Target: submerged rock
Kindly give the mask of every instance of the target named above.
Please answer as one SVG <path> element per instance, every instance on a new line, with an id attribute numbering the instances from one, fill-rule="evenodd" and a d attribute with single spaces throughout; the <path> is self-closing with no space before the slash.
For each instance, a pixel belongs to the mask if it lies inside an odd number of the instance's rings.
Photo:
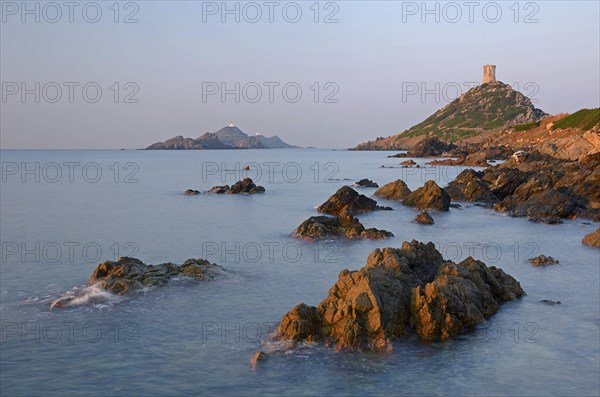
<path id="1" fill-rule="evenodd" d="M 406 160 L 402 162 L 401 161 L 400 165 L 406 167 L 408 167 L 413 166 L 417 164 L 415 161 L 411 160 Z"/>
<path id="2" fill-rule="evenodd" d="M 189 259 L 180 266 L 170 263 L 165 263 L 157 265 L 146 265 L 139 259 L 127 257 L 122 257 L 117 261 L 107 261 L 97 266 L 88 281 L 88 286 L 97 285 L 103 289 L 118 295 L 126 295 L 135 290 L 145 287 L 163 286 L 172 278 L 178 276 L 184 276 L 199 280 L 209 280 L 223 274 L 224 270 L 221 266 L 214 264 L 202 259 Z"/>
<path id="3" fill-rule="evenodd" d="M 420 188 L 411 193 L 404 199 L 402 203 L 407 206 L 420 209 L 431 209 L 441 211 L 448 211 L 451 200 L 450 195 L 443 189 L 436 184 L 433 180 L 429 180 Z"/>
<path id="4" fill-rule="evenodd" d="M 347 214 L 339 216 L 313 216 L 306 220 L 296 229 L 294 233 L 298 237 L 314 240 L 318 240 L 328 238 L 343 238 L 352 239 L 356 238 L 385 239 L 394 235 L 390 232 L 373 228 L 366 229 L 359 220 Z"/>
<path id="5" fill-rule="evenodd" d="M 372 180 L 365 178 L 359 181 L 355 182 L 354 185 L 360 187 L 377 188 L 380 186 Z"/>
<path id="6" fill-rule="evenodd" d="M 300 304 L 284 315 L 278 328 L 279 338 L 294 341 L 319 341 L 334 344 L 337 349 L 379 349 L 387 346 L 389 339 L 399 338 L 412 330 L 425 340 L 445 340 L 482 321 L 494 314 L 502 302 L 514 299 L 524 294 L 519 282 L 499 269 L 485 264 L 470 257 L 458 264 L 444 260 L 432 243 L 424 244 L 413 240 L 409 243 L 405 242 L 400 249 L 388 248 L 374 250 L 370 255 L 365 266 L 357 271 L 343 270 L 334 286 L 330 289 L 328 297 L 316 307 Z"/>
<path id="7" fill-rule="evenodd" d="M 552 257 L 550 256 L 540 255 L 538 256 L 529 260 L 529 261 L 532 265 L 537 266 L 541 266 L 554 265 L 559 264 L 559 261 Z"/>
<path id="8" fill-rule="evenodd" d="M 339 189 L 328 200 L 318 207 L 318 212 L 334 215 L 340 215 L 344 213 L 351 215 L 362 213 L 374 210 L 391 210 L 391 208 L 378 206 L 376 201 L 361 194 L 360 194 L 348 186 L 344 186 Z"/>
<path id="9" fill-rule="evenodd" d="M 582 239 L 582 243 L 588 245 L 598 247 L 600 248 L 600 227 L 595 230 L 595 231 L 588 234 Z"/>
<path id="10" fill-rule="evenodd" d="M 229 185 L 217 186 L 212 187 L 209 192 L 217 194 L 248 194 L 261 193 L 265 192 L 265 187 L 255 185 L 251 178 L 245 178 L 242 180 L 237 182 L 230 187 Z"/>
<path id="11" fill-rule="evenodd" d="M 398 179 L 398 180 L 389 183 L 378 189 L 374 192 L 374 196 L 376 196 L 384 199 L 401 201 L 405 199 L 411 192 L 411 191 L 403 180 Z"/>
<path id="12" fill-rule="evenodd" d="M 184 195 L 197 195 L 201 194 L 201 192 L 197 190 L 192 189 L 188 189 L 184 191 Z"/>
<path id="13" fill-rule="evenodd" d="M 425 211 L 423 211 L 414 218 L 413 221 L 420 224 L 431 225 L 435 223 L 433 218 Z"/>

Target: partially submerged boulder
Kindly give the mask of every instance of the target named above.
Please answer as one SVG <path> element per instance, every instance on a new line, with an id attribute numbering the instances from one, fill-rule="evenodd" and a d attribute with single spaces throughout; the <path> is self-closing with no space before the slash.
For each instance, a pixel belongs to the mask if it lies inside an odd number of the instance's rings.
<path id="1" fill-rule="evenodd" d="M 201 194 L 201 192 L 197 190 L 192 189 L 188 189 L 184 191 L 184 195 L 188 195 L 189 196 L 193 195 L 197 195 Z"/>
<path id="2" fill-rule="evenodd" d="M 400 201 L 405 199 L 411 192 L 411 191 L 403 180 L 398 179 L 389 183 L 378 189 L 374 192 L 374 196 L 376 196 L 384 199 Z"/>
<path id="3" fill-rule="evenodd" d="M 550 256 L 540 255 L 538 256 L 530 259 L 529 261 L 532 265 L 537 266 L 542 266 L 555 265 L 559 264 L 559 261 L 552 257 Z"/>
<path id="4" fill-rule="evenodd" d="M 369 179 L 365 178 L 354 183 L 354 185 L 358 187 L 377 188 L 380 186 L 375 182 Z"/>
<path id="5" fill-rule="evenodd" d="M 147 265 L 137 258 L 122 257 L 117 261 L 107 261 L 98 265 L 87 282 L 88 286 L 97 285 L 103 289 L 118 295 L 126 295 L 135 290 L 145 287 L 163 286 L 172 278 L 178 276 L 184 276 L 199 280 L 209 280 L 223 274 L 223 269 L 221 266 L 214 264 L 202 259 L 189 259 L 180 266 L 170 263 L 165 263 L 157 265 Z"/>
<path id="6" fill-rule="evenodd" d="M 344 186 L 339 189 L 328 200 L 318 207 L 318 212 L 334 215 L 339 215 L 345 212 L 350 215 L 362 213 L 375 210 L 391 210 L 391 208 L 378 206 L 376 201 L 361 194 L 360 194 L 348 186 Z"/>
<path id="7" fill-rule="evenodd" d="M 424 185 L 408 195 L 402 202 L 404 205 L 420 209 L 429 209 L 441 211 L 448 211 L 450 206 L 451 200 L 450 195 L 443 189 L 436 184 L 433 180 L 429 180 Z"/>
<path id="8" fill-rule="evenodd" d="M 227 185 L 219 186 L 215 186 L 210 189 L 209 193 L 222 194 L 250 194 L 261 193 L 265 192 L 265 188 L 261 186 L 256 185 L 251 178 L 245 178 L 237 182 L 231 186 Z"/>
<path id="9" fill-rule="evenodd" d="M 454 336 L 490 317 L 498 310 L 500 303 L 522 296 L 524 292 L 516 280 L 496 267 L 488 267 L 483 263 L 470 257 L 457 264 L 451 261 L 445 261 L 432 243 L 424 244 L 413 240 L 409 243 L 405 242 L 400 249 L 391 248 L 377 249 L 372 252 L 363 268 L 356 271 L 343 270 L 334 286 L 329 291 L 328 297 L 315 307 L 302 304 L 296 306 L 282 318 L 277 332 L 282 339 L 296 342 L 307 341 L 334 344 L 337 349 L 384 349 L 389 340 L 401 337 L 412 331 L 425 340 L 444 340 Z"/>
<path id="10" fill-rule="evenodd" d="M 420 213 L 412 220 L 415 222 L 420 224 L 431 225 L 435 223 L 433 218 L 425 211 L 424 211 Z"/>
<path id="11" fill-rule="evenodd" d="M 587 245 L 594 246 L 600 248 L 600 227 L 595 230 L 595 231 L 588 234 L 582 239 L 582 243 Z"/>
<path id="12" fill-rule="evenodd" d="M 347 214 L 339 216 L 313 216 L 306 220 L 295 230 L 294 234 L 299 237 L 311 240 L 319 240 L 329 238 L 341 238 L 352 239 L 356 238 L 383 239 L 394 236 L 391 232 L 386 231 L 373 228 L 366 229 L 359 220 Z"/>
<path id="13" fill-rule="evenodd" d="M 408 160 L 406 160 L 400 163 L 401 166 L 405 167 L 409 167 L 413 166 L 417 164 L 414 160 L 410 159 Z"/>

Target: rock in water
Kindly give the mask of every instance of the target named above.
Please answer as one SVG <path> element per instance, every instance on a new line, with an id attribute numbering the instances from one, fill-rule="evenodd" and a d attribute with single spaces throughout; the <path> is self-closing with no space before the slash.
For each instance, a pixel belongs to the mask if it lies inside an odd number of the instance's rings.
<path id="1" fill-rule="evenodd" d="M 344 215 L 331 217 L 327 216 L 317 216 L 311 217 L 303 222 L 295 231 L 296 236 L 312 240 L 317 240 L 334 237 L 352 239 L 356 238 L 385 239 L 394 235 L 390 232 L 373 228 L 366 229 L 357 219 L 347 214 L 342 214 Z"/>
<path id="2" fill-rule="evenodd" d="M 318 212 L 334 215 L 339 215 L 345 212 L 351 215 L 362 213 L 374 210 L 380 210 L 382 209 L 391 210 L 391 208 L 378 206 L 376 201 L 356 192 L 355 190 L 347 186 L 344 186 L 339 189 L 328 200 L 318 207 Z"/>
<path id="3" fill-rule="evenodd" d="M 184 195 L 199 195 L 200 193 L 200 191 L 192 189 L 187 189 L 184 193 Z"/>
<path id="4" fill-rule="evenodd" d="M 595 230 L 595 231 L 588 234 L 582 239 L 582 243 L 588 245 L 598 247 L 600 248 L 600 227 Z"/>
<path id="5" fill-rule="evenodd" d="M 176 276 L 184 276 L 199 280 L 209 280 L 223 274 L 224 270 L 221 266 L 214 264 L 202 259 L 189 259 L 180 266 L 170 263 L 165 263 L 157 265 L 146 265 L 139 259 L 127 257 L 122 257 L 117 261 L 107 261 L 98 265 L 88 281 L 88 285 L 98 285 L 103 289 L 118 295 L 126 295 L 133 291 L 144 287 L 157 286 L 163 286 L 172 278 Z"/>
<path id="6" fill-rule="evenodd" d="M 251 178 L 245 178 L 242 180 L 237 182 L 230 187 L 229 185 L 219 186 L 215 186 L 210 189 L 209 193 L 224 194 L 248 194 L 261 193 L 265 192 L 265 187 L 255 185 Z"/>
<path id="7" fill-rule="evenodd" d="M 365 178 L 359 181 L 355 182 L 355 186 L 362 187 L 374 188 L 378 188 L 379 187 L 378 184 L 369 179 Z"/>
<path id="8" fill-rule="evenodd" d="M 536 257 L 529 260 L 530 263 L 535 266 L 541 266 L 554 265 L 559 264 L 559 261 L 552 257 L 550 256 L 540 255 Z"/>
<path id="9" fill-rule="evenodd" d="M 433 180 L 429 180 L 420 188 L 411 193 L 404 199 L 402 203 L 407 206 L 420 209 L 431 209 L 441 211 L 448 211 L 451 200 L 450 195 L 443 189 L 436 184 Z"/>
<path id="10" fill-rule="evenodd" d="M 378 189 L 374 192 L 374 196 L 376 196 L 384 199 L 400 201 L 405 199 L 411 192 L 411 191 L 403 180 L 398 179 L 398 180 L 389 183 Z"/>
<path id="11" fill-rule="evenodd" d="M 431 225 L 435 223 L 433 218 L 425 211 L 424 211 L 419 214 L 413 219 L 414 222 L 427 225 Z"/>
<path id="12" fill-rule="evenodd" d="M 587 156 L 583 161 L 561 160 L 535 152 L 524 154 L 519 160 L 510 159 L 502 164 L 488 168 L 484 171 L 464 170 L 446 189 L 454 201 L 476 201 L 494 204 L 494 210 L 506 212 L 514 216 L 525 216 L 537 219 L 587 217 L 600 221 L 600 189 L 594 187 L 600 185 L 600 154 Z"/>
<path id="13" fill-rule="evenodd" d="M 417 164 L 415 161 L 411 160 L 407 160 L 400 163 L 401 166 L 408 167 L 413 166 Z"/>
<path id="14" fill-rule="evenodd" d="M 374 250 L 370 255 L 365 266 L 357 271 L 343 270 L 334 286 L 330 289 L 328 297 L 316 307 L 300 304 L 283 316 L 278 330 L 280 338 L 293 341 L 321 341 L 334 344 L 338 349 L 378 349 L 387 344 L 388 339 L 399 338 L 412 329 L 424 340 L 445 340 L 480 322 L 494 314 L 498 309 L 500 303 L 522 296 L 524 292 L 516 280 L 496 267 L 488 267 L 483 263 L 470 257 L 459 263 L 445 261 L 432 243 L 425 244 L 414 241 L 404 243 L 401 249 L 388 248 Z"/>

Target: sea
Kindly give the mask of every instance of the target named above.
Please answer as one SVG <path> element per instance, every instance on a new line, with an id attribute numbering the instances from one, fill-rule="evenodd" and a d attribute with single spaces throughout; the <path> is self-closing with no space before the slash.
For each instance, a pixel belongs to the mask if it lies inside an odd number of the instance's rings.
<path id="1" fill-rule="evenodd" d="M 113 150 L 1 150 L 0 259 L 0 394 L 8 396 L 123 395 L 271 396 L 424 395 L 485 396 L 597 396 L 600 392 L 600 249 L 582 245 L 581 239 L 600 225 L 587 219 L 566 220 L 560 225 L 537 224 L 467 202 L 444 213 L 431 213 L 436 223 L 430 227 L 411 222 L 417 212 L 397 202 L 378 199 L 378 203 L 394 209 L 357 216 L 365 226 L 389 230 L 395 235 L 387 240 L 305 241 L 292 236 L 294 229 L 339 188 L 367 177 L 381 185 L 401 178 L 414 190 L 431 178 L 444 187 L 465 168 L 425 166 L 427 159 L 414 159 L 421 167 L 401 168 L 402 159 L 386 157 L 395 152 L 365 152 L 317 149 L 275 149 L 263 150 L 171 151 Z M 292 349 L 276 341 L 273 333 L 283 315 L 298 303 L 316 305 L 323 300 L 343 269 L 361 269 L 373 249 L 398 246 L 410 240 L 433 242 L 446 259 L 458 261 L 471 256 L 498 267 L 516 278 L 528 295 L 502 305 L 497 314 L 467 333 L 445 342 L 424 342 L 412 336 L 393 342 L 390 352 L 337 352 L 319 344 L 304 344 Z M 203 258 L 224 267 L 226 273 L 216 280 L 197 282 L 178 278 L 161 288 L 148 288 L 128 297 L 118 297 L 85 285 L 97 264 L 124 256 L 136 257 L 148 264 L 182 263 L 189 258 Z M 204 192 L 217 185 L 231 184 L 247 176 L 267 191 L 253 195 L 183 195 L 188 187 Z M 534 267 L 527 261 L 540 253 L 560 260 L 558 266 Z M 72 305 L 60 309 L 51 304 L 64 296 L 79 296 Z M 254 369 L 249 360 L 258 350 L 268 354 Z M 369 197 L 375 189 L 355 187 Z"/>

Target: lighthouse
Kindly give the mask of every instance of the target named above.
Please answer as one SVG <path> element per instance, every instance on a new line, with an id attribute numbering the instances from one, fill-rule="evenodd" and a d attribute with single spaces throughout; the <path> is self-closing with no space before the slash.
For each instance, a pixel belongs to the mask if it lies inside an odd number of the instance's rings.
<path id="1" fill-rule="evenodd" d="M 495 83 L 496 79 L 495 75 L 496 65 L 490 65 L 488 64 L 483 66 L 483 84 Z"/>
<path id="2" fill-rule="evenodd" d="M 234 121 L 230 121 L 229 125 L 227 126 L 230 127 L 235 127 L 235 126 L 233 122 Z"/>

